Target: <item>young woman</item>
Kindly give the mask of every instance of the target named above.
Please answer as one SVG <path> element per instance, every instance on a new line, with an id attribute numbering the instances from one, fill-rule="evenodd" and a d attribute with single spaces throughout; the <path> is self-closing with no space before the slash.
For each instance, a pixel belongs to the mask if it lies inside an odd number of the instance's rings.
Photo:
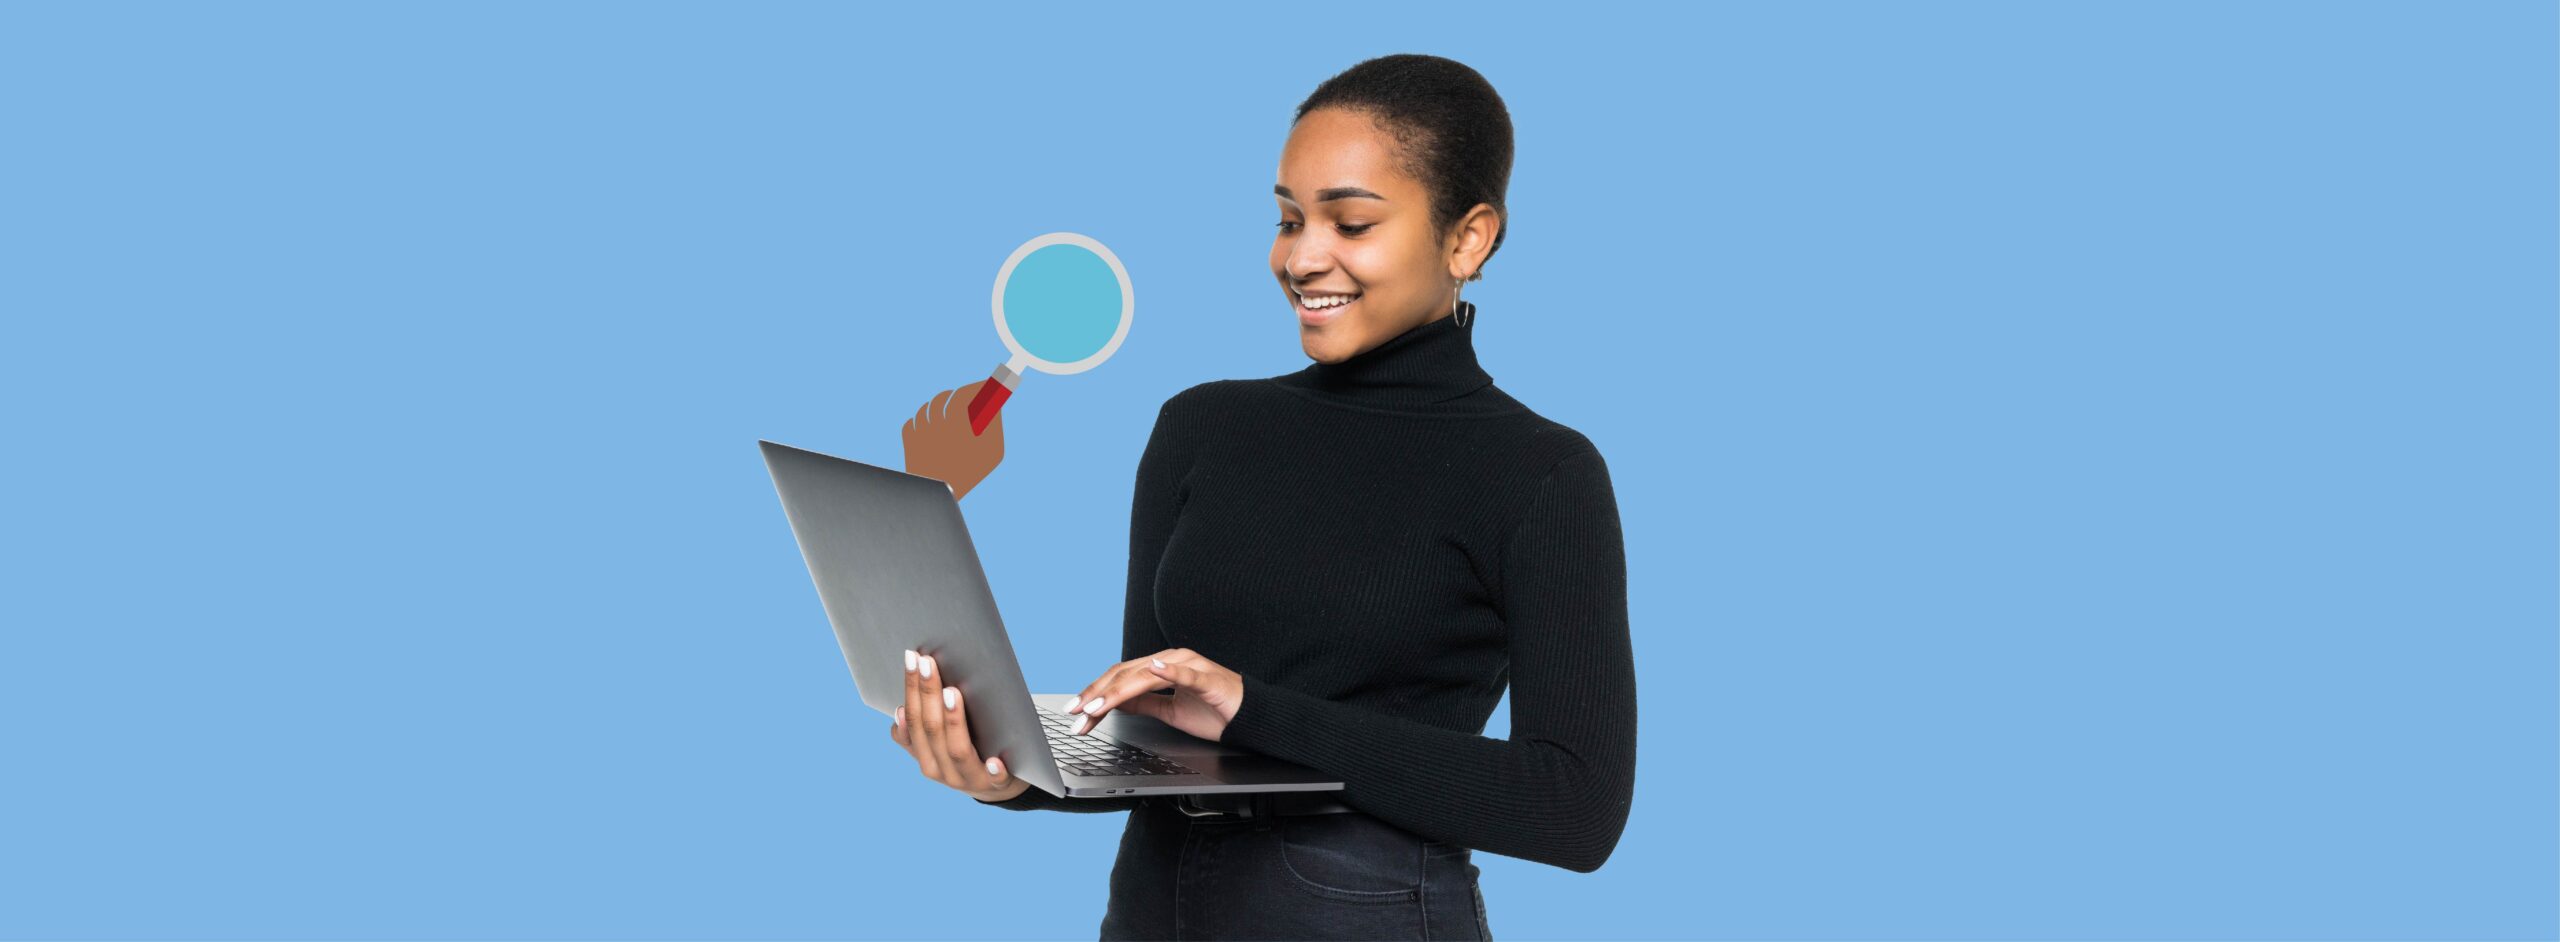
<path id="1" fill-rule="evenodd" d="M 1121 662 L 1079 692 L 1080 733 L 1115 709 L 1153 716 L 1192 734 L 1320 769 L 1347 783 L 1332 799 L 1059 799 L 1030 788 L 968 744 L 965 700 L 941 687 L 931 656 L 910 653 L 909 694 L 890 731 L 928 776 L 1004 809 L 1130 813 L 1111 874 L 1102 938 L 1488 938 L 1473 849 L 1589 872 L 1601 866 L 1619 840 L 1632 799 L 1637 720 L 1620 523 L 1606 466 L 1590 441 L 1496 389 L 1473 352 L 1474 306 L 1458 297 L 1503 242 L 1513 133 L 1504 103 L 1477 72 L 1446 58 L 1403 54 L 1363 62 L 1323 83 L 1298 109 L 1273 189 L 1280 218 L 1269 262 L 1313 364 L 1294 374 L 1196 385 L 1164 403 L 1137 470 Z M 1509 740 L 1480 734 L 1507 685 L 1513 700 Z M 966 435 L 965 421 L 936 422 L 929 403 L 909 438 Z M 974 485 L 986 467 L 950 471 Z"/>

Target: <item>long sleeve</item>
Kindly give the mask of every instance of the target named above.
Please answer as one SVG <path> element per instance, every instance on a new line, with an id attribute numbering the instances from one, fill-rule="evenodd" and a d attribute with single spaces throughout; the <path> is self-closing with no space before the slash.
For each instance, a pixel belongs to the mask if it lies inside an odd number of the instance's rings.
<path id="1" fill-rule="evenodd" d="M 1155 573 L 1169 541 L 1177 515 L 1180 478 L 1189 465 L 1180 454 L 1184 444 L 1168 419 L 1182 397 L 1178 394 L 1162 406 L 1139 463 L 1132 505 L 1128 568 L 1120 660 L 1126 661 L 1169 647 L 1157 619 L 1154 603 Z M 1142 798 L 1096 799 L 1055 797 L 1034 786 L 1004 802 L 980 802 L 1009 810 L 1055 810 L 1081 813 L 1124 811 L 1140 805 Z"/>
<path id="2" fill-rule="evenodd" d="M 1501 549 L 1497 598 L 1508 635 L 1513 731 L 1507 741 L 1438 727 L 1318 698 L 1247 675 L 1239 711 L 1222 736 L 1226 742 L 1329 772 L 1345 781 L 1344 801 L 1398 826 L 1433 839 L 1586 872 L 1598 869 L 1612 853 L 1629 815 L 1635 778 L 1636 706 L 1622 532 L 1607 468 L 1597 451 L 1585 450 L 1560 460 L 1540 483 L 1528 511 Z"/>

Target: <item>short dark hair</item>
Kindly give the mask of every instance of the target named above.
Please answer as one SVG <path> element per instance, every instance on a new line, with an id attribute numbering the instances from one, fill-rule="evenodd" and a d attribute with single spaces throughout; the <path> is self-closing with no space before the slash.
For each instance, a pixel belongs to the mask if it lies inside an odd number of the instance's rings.
<path id="1" fill-rule="evenodd" d="M 1435 231 L 1445 235 L 1464 213 L 1479 203 L 1491 205 L 1500 221 L 1486 262 L 1501 244 L 1509 226 L 1505 195 L 1513 158 L 1513 130 L 1507 108 L 1491 84 L 1474 69 L 1448 58 L 1417 54 L 1396 54 L 1365 60 L 1323 82 L 1298 108 L 1293 124 L 1318 108 L 1338 108 L 1367 115 L 1397 138 L 1406 172 L 1423 183 L 1431 195 L 1430 218 Z M 1482 279 L 1481 265 L 1469 280 Z"/>

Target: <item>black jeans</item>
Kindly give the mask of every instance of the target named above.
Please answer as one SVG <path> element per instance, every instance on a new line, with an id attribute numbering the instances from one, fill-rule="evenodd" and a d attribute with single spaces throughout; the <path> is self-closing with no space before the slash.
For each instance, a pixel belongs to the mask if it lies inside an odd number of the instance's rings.
<path id="1" fill-rule="evenodd" d="M 1176 809 L 1174 798 L 1150 798 L 1130 812 L 1109 882 L 1110 898 L 1099 932 L 1102 940 L 1349 939 L 1490 940 L 1475 866 L 1470 849 L 1431 841 L 1358 812 L 1243 819 L 1227 817 L 1193 818 Z"/>

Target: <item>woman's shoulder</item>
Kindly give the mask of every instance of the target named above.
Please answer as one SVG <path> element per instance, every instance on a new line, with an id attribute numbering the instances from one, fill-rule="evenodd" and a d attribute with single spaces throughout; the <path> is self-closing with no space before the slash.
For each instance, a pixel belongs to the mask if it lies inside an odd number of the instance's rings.
<path id="1" fill-rule="evenodd" d="M 1199 383 L 1188 387 L 1167 398 L 1160 406 L 1157 421 L 1160 426 L 1168 425 L 1181 426 L 1228 411 L 1251 395 L 1251 381 L 1222 379 Z"/>
<path id="2" fill-rule="evenodd" d="M 1575 471 L 1574 477 L 1588 477 L 1595 474 L 1605 481 L 1606 467 L 1597 445 L 1577 429 L 1532 411 L 1523 431 L 1523 440 L 1518 453 L 1520 468 L 1536 480 L 1543 482 L 1569 470 Z"/>
<path id="3" fill-rule="evenodd" d="M 1508 442 L 1520 464 L 1543 470 L 1548 469 L 1565 460 L 1585 454 L 1598 455 L 1598 447 L 1579 430 L 1540 412 L 1492 384 L 1473 394 L 1505 406 L 1509 411 L 1506 417 L 1510 420 L 1498 427 L 1512 440 Z"/>
<path id="4" fill-rule="evenodd" d="M 1256 380 L 1220 379 L 1198 383 L 1177 392 L 1166 400 L 1161 410 L 1168 413 L 1180 410 L 1195 410 L 1212 407 L 1248 394 Z"/>

